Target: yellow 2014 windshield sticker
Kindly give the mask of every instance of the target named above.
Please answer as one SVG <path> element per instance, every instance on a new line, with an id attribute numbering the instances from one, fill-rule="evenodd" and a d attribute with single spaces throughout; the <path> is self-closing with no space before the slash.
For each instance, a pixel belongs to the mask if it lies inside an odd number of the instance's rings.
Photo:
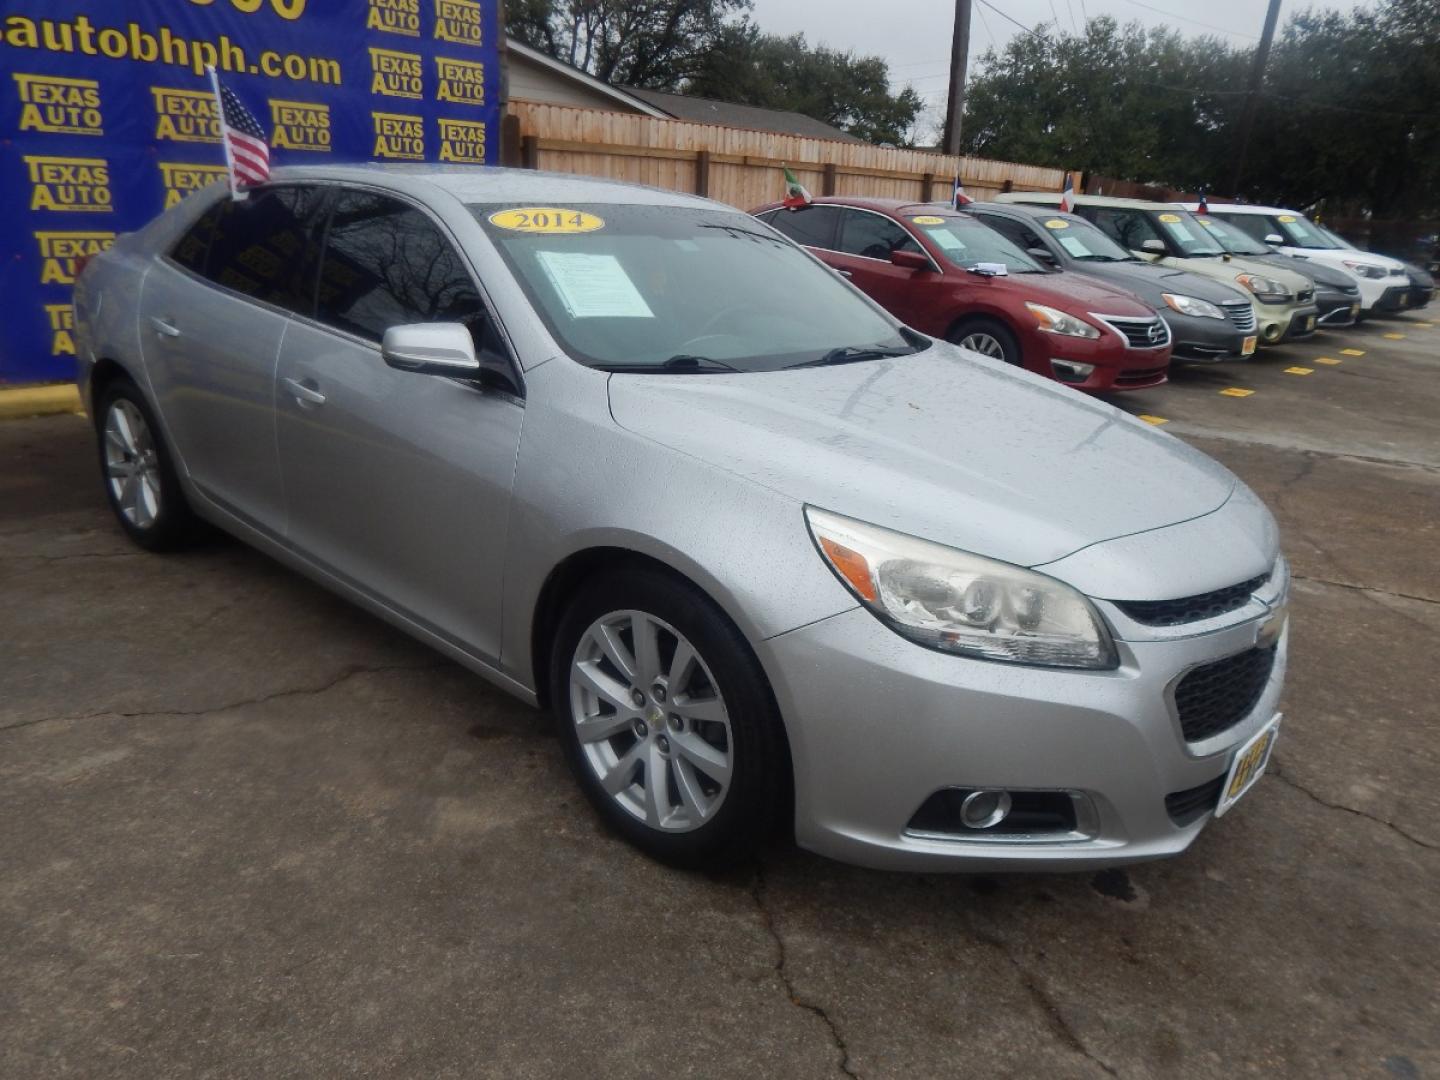
<path id="1" fill-rule="evenodd" d="M 1179 223 L 1182 219 L 1178 215 L 1171 213 L 1163 213 L 1159 215 L 1159 220 L 1166 223 Z"/>
<path id="2" fill-rule="evenodd" d="M 1052 230 L 1061 230 L 1070 228 L 1070 223 L 1062 219 L 1051 219 L 1044 222 L 1046 228 Z"/>
<path id="3" fill-rule="evenodd" d="M 939 225 L 944 224 L 944 218 L 937 216 L 918 216 L 911 219 L 913 223 L 920 225 Z"/>
<path id="4" fill-rule="evenodd" d="M 596 215 L 575 210 L 551 207 L 524 207 L 496 212 L 489 216 L 490 223 L 500 229 L 524 233 L 548 235 L 576 234 L 596 231 L 604 228 L 604 220 Z"/>

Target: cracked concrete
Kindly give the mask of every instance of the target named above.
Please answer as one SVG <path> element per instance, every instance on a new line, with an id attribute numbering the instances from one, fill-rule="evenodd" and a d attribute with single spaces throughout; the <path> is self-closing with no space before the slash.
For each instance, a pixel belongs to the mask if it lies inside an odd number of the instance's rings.
<path id="1" fill-rule="evenodd" d="M 1174 386 L 1126 399 L 1226 462 L 1276 508 L 1294 573 L 1292 670 L 1273 771 L 1182 857 L 1105 876 L 886 876 L 828 862 L 782 845 L 766 852 L 757 872 L 718 877 L 678 874 L 639 857 L 600 828 L 566 774 L 547 720 L 391 629 L 260 556 L 223 540 L 168 558 L 135 553 L 105 515 L 83 422 L 69 416 L 0 425 L 0 774 L 0 1076 L 359 1075 L 896 1078 L 984 1075 L 1027 1077 L 1440 1076 L 1440 859 L 1440 673 L 1433 661 L 1440 622 L 1440 457 L 1435 429 L 1439 332 L 1383 343 L 1380 326 L 1235 368 L 1178 375 Z M 1355 342 L 1368 356 L 1302 379 L 1280 374 L 1290 362 Z M 1216 381 L 1258 389 L 1244 400 L 1217 397 Z"/>

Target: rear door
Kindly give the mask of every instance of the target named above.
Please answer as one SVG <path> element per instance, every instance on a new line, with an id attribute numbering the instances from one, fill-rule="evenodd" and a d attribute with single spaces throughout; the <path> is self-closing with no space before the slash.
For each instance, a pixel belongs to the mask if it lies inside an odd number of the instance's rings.
<path id="1" fill-rule="evenodd" d="M 307 310 L 313 301 L 313 278 L 305 268 L 324 197 L 322 188 L 288 184 L 253 192 L 240 202 L 223 197 L 147 274 L 141 299 L 140 328 L 146 368 L 173 447 L 184 469 L 205 496 L 249 522 L 279 535 L 284 533 L 284 502 L 275 443 L 274 386 L 276 363 L 292 310 Z"/>
<path id="2" fill-rule="evenodd" d="M 341 577 L 448 640 L 492 663 L 498 658 L 501 574 L 512 478 L 524 411 L 518 376 L 465 261 L 447 229 L 419 205 L 386 193 L 350 188 L 335 195 L 321 255 L 316 317 L 296 320 L 283 345 L 278 372 L 277 432 L 293 546 Z M 388 326 L 426 322 L 460 322 L 470 327 L 490 379 L 485 384 L 397 371 L 383 363 L 379 345 Z"/>

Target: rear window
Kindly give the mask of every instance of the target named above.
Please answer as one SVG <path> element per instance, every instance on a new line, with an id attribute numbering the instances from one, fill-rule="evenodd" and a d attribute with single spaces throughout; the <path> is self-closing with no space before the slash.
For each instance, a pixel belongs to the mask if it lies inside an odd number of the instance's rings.
<path id="1" fill-rule="evenodd" d="M 314 304 L 315 240 L 325 200 L 324 190 L 318 187 L 290 186 L 260 190 L 239 201 L 223 198 L 178 244 L 173 255 L 179 263 L 236 292 L 302 314 L 311 314 Z M 203 265 L 197 259 L 208 231 L 210 235 Z"/>
<path id="2" fill-rule="evenodd" d="M 813 205 L 802 208 L 778 210 L 761 216 L 762 220 L 798 244 L 832 250 L 835 243 L 835 233 L 839 212 L 838 207 L 822 205 Z"/>

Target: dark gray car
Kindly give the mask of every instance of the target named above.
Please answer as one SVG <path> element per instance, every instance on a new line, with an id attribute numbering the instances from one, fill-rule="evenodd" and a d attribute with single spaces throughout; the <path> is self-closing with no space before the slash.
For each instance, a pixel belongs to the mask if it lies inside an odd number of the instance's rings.
<path id="1" fill-rule="evenodd" d="M 1047 208 L 1016 204 L 976 204 L 967 208 L 984 222 L 1051 266 L 1088 275 L 1128 290 L 1157 311 L 1169 326 L 1174 343 L 1173 359 L 1196 362 L 1242 359 L 1253 354 L 1256 346 L 1255 314 L 1249 297 L 1240 290 L 1190 272 L 1147 262 L 1132 255 L 1086 219 Z"/>

